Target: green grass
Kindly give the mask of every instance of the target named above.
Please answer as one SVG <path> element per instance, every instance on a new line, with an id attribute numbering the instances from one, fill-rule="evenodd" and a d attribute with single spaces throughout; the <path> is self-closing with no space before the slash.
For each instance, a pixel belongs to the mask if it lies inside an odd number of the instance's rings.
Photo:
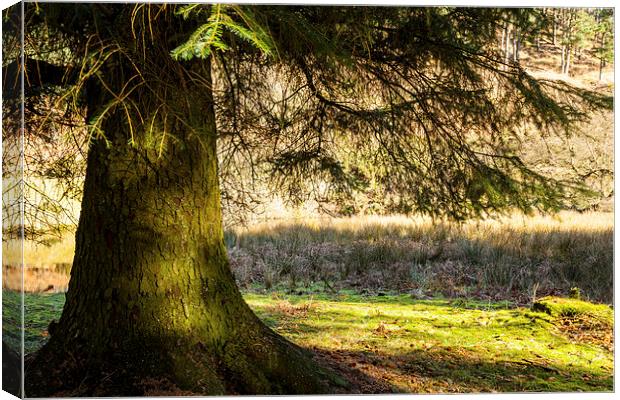
<path id="1" fill-rule="evenodd" d="M 47 341 L 47 327 L 52 320 L 59 318 L 65 301 L 65 293 L 46 294 L 26 293 L 24 301 L 25 305 L 25 324 L 24 347 L 26 354 L 37 350 Z M 18 292 L 3 290 L 2 295 L 3 340 L 14 349 L 18 349 L 21 338 L 17 328 L 19 325 L 21 312 L 20 297 Z"/>
<path id="2" fill-rule="evenodd" d="M 389 381 L 396 391 L 410 392 L 551 391 L 587 391 L 612 390 L 613 353 L 600 346 L 572 340 L 554 325 L 553 317 L 526 309 L 506 307 L 506 303 L 499 304 L 479 301 L 415 300 L 405 295 L 366 298 L 354 295 L 328 297 L 247 295 L 246 299 L 263 320 L 279 332 L 301 345 L 333 353 L 342 353 L 345 361 L 376 379 Z"/>
<path id="3" fill-rule="evenodd" d="M 543 312 L 557 318 L 573 318 L 571 319 L 582 318 L 591 319 L 599 321 L 602 325 L 613 326 L 613 310 L 608 306 L 600 304 L 595 304 L 577 299 L 554 297 L 545 297 L 536 301 L 533 305 L 532 309 Z"/>
<path id="4" fill-rule="evenodd" d="M 556 321 L 566 321 L 567 314 L 561 316 L 514 307 L 507 302 L 438 299 L 416 300 L 406 295 L 390 295 L 367 297 L 348 292 L 334 295 L 245 294 L 246 300 L 263 321 L 278 332 L 302 346 L 312 349 L 349 379 L 356 380 L 365 391 L 390 391 L 424 393 L 433 392 L 494 392 L 549 391 L 613 391 L 613 351 L 593 340 L 582 341 L 580 336 L 568 334 Z M 29 293 L 26 297 L 26 352 L 34 351 L 46 341 L 45 330 L 50 320 L 58 318 L 64 301 L 64 294 L 37 295 Z M 604 314 L 613 319 L 610 307 L 569 300 L 579 306 L 586 304 L 599 315 Z M 20 299 L 14 293 L 5 291 L 3 297 L 5 312 L 16 309 L 10 305 Z M 5 325 L 4 337 L 14 339 L 17 335 Z M 548 299 L 552 304 L 568 301 Z"/>

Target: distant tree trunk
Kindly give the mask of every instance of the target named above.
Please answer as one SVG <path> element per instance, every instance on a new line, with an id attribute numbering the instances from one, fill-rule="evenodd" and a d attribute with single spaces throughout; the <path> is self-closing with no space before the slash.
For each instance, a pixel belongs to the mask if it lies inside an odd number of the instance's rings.
<path id="1" fill-rule="evenodd" d="M 561 70 L 562 74 L 567 75 L 569 75 L 569 72 L 571 60 L 571 55 L 572 51 L 571 46 L 566 46 L 566 45 L 562 47 L 562 66 Z"/>
<path id="2" fill-rule="evenodd" d="M 104 123 L 105 139 L 96 140 L 89 150 L 82 206 L 76 237 L 76 250 L 65 306 L 59 322 L 49 327 L 51 339 L 28 365 L 26 375 L 26 395 L 31 396 L 49 396 L 59 393 L 78 396 L 143 395 L 152 382 L 166 382 L 165 386 L 201 394 L 245 393 L 252 394 L 293 394 L 325 392 L 325 372 L 314 363 L 308 353 L 270 330 L 257 318 L 242 298 L 229 267 L 224 244 L 217 168 L 215 114 L 209 84 L 196 86 L 179 65 L 152 54 L 149 65 L 161 65 L 156 78 L 146 78 L 149 89 L 163 84 L 159 97 L 144 89 L 132 100 L 143 103 L 142 117 L 155 118 L 159 104 L 166 104 L 172 114 L 166 119 L 158 118 L 134 145 L 128 144 L 133 133 L 122 109 Z M 210 81 L 210 64 L 200 61 L 191 72 Z M 108 74 L 119 73 L 113 64 Z"/>
<path id="3" fill-rule="evenodd" d="M 519 61 L 520 39 L 519 30 L 515 27 L 513 30 L 513 39 L 512 43 L 513 49 L 513 61 L 516 63 L 520 62 Z"/>
<path id="4" fill-rule="evenodd" d="M 508 64 L 510 57 L 510 50 L 509 52 L 510 46 L 510 23 L 506 22 L 505 28 L 505 32 L 504 55 L 504 61 L 507 65 Z"/>
<path id="5" fill-rule="evenodd" d="M 555 9 L 553 9 L 552 14 L 552 20 L 553 18 L 552 27 L 552 40 L 553 46 L 556 46 L 557 44 L 557 10 Z"/>
<path id="6" fill-rule="evenodd" d="M 505 25 L 501 30 L 501 35 L 500 44 L 499 46 L 502 52 L 505 52 L 504 45 L 505 45 L 506 27 Z"/>
<path id="7" fill-rule="evenodd" d="M 599 70 L 599 76 L 598 81 L 600 82 L 602 79 L 603 74 L 603 70 L 605 66 L 605 61 L 601 53 L 600 57 Z M 600 47 L 602 49 L 604 49 L 605 43 L 605 35 L 603 34 L 601 34 Z"/>

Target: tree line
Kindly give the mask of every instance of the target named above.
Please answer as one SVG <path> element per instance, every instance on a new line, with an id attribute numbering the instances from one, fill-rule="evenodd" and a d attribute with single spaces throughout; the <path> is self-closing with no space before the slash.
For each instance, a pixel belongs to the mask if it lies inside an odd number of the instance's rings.
<path id="1" fill-rule="evenodd" d="M 569 75 L 573 57 L 580 58 L 585 52 L 599 60 L 599 80 L 602 79 L 603 70 L 613 59 L 613 40 L 614 34 L 613 9 L 605 8 L 544 8 L 522 9 L 515 8 L 507 10 L 501 31 L 499 43 L 506 61 L 518 62 L 520 58 L 520 53 L 524 44 L 540 49 L 543 44 L 551 45 L 560 50 L 561 55 L 559 69 L 562 74 Z"/>

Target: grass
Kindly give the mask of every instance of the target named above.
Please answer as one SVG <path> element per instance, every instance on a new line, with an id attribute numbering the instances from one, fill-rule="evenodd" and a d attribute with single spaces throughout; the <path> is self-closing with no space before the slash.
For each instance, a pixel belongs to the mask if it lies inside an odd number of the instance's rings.
<path id="1" fill-rule="evenodd" d="M 61 238 L 51 238 L 47 244 L 27 240 L 23 242 L 24 244 L 23 252 L 24 256 L 24 264 L 27 266 L 35 266 L 41 268 L 52 268 L 58 265 L 70 265 L 73 261 L 75 243 L 74 232 L 69 232 Z M 9 243 L 3 242 L 3 256 L 4 260 L 15 260 L 17 264 L 21 258 L 22 249 L 17 242 Z M 2 263 L 7 265 L 7 262 Z"/>
<path id="2" fill-rule="evenodd" d="M 391 392 L 433 393 L 444 392 L 613 391 L 613 312 L 609 306 L 580 300 L 546 296 L 573 293 L 587 300 L 611 302 L 613 290 L 613 214 L 564 212 L 556 216 L 512 216 L 460 225 L 404 216 L 299 219 L 285 222 L 271 221 L 225 232 L 232 267 L 250 305 L 266 324 L 299 345 L 313 350 L 318 360 L 337 370 L 353 384 L 353 391 L 368 393 Z M 34 352 L 46 342 L 48 322 L 59 318 L 65 294 L 25 294 L 26 313 L 25 351 Z M 71 263 L 73 241 L 65 239 L 49 247 L 31 246 L 26 254 L 32 265 Z M 14 349 L 19 343 L 19 296 L 6 289 L 3 293 L 3 339 Z"/>
<path id="3" fill-rule="evenodd" d="M 445 223 L 427 218 L 398 216 L 367 216 L 344 218 L 320 218 L 255 224 L 246 229 L 228 230 L 226 237 L 233 269 L 240 284 L 247 288 L 286 288 L 292 292 L 320 283 L 328 290 L 356 289 L 390 290 L 417 294 L 421 297 L 441 295 L 449 297 L 474 297 L 492 299 L 506 298 L 526 303 L 535 297 L 547 294 L 567 294 L 572 287 L 579 287 L 587 299 L 611 303 L 613 295 L 613 214 L 597 212 L 563 212 L 555 216 L 512 216 L 462 224 Z"/>
<path id="4" fill-rule="evenodd" d="M 459 224 L 443 222 L 420 217 L 390 216 L 363 216 L 344 218 L 308 218 L 257 223 L 247 228 L 227 229 L 225 237 L 233 271 L 241 287 L 254 290 L 287 290 L 292 293 L 305 292 L 310 288 L 326 291 L 352 290 L 373 292 L 390 291 L 413 294 L 420 298 L 441 296 L 448 297 L 473 297 L 490 300 L 508 299 L 527 305 L 533 298 L 554 294 L 567 295 L 572 287 L 579 287 L 586 299 L 611 304 L 613 297 L 613 213 L 597 212 L 578 213 L 565 211 L 555 216 L 524 216 L 515 214 L 507 217 Z M 26 265 L 53 268 L 73 262 L 74 239 L 67 237 L 50 246 L 25 243 Z"/>
<path id="5" fill-rule="evenodd" d="M 602 345 L 573 340 L 555 325 L 556 320 L 550 316 L 524 308 L 514 308 L 501 303 L 466 300 L 451 301 L 446 299 L 416 300 L 407 295 L 374 297 L 365 297 L 351 294 L 311 297 L 306 296 L 258 295 L 246 295 L 247 301 L 267 323 L 279 332 L 305 347 L 309 347 L 337 361 L 344 373 L 352 373 L 348 369 L 356 370 L 367 377 L 365 384 L 393 391 L 421 393 L 442 392 L 606 391 L 612 390 L 613 353 Z"/>
<path id="6" fill-rule="evenodd" d="M 48 337 L 47 328 L 51 321 L 60 317 L 65 301 L 65 293 L 46 294 L 30 293 L 25 293 L 25 298 L 24 300 L 25 308 L 24 312 L 25 316 L 24 347 L 26 354 L 30 353 L 39 349 L 46 341 Z M 19 349 L 20 345 L 21 337 L 19 329 L 21 318 L 21 309 L 19 292 L 7 290 L 2 290 L 2 309 L 3 327 L 2 338 L 12 349 Z"/>
<path id="7" fill-rule="evenodd" d="M 562 328 L 563 317 L 516 307 L 508 302 L 496 302 L 465 299 L 415 299 L 408 295 L 363 296 L 346 291 L 336 295 L 289 295 L 282 293 L 260 294 L 247 292 L 245 299 L 263 321 L 278 332 L 302 346 L 314 350 L 319 360 L 330 365 L 350 380 L 360 392 L 412 392 L 416 393 L 461 392 L 580 391 L 613 391 L 613 349 L 602 342 L 572 335 Z M 58 318 L 64 301 L 64 294 L 26 294 L 26 352 L 37 350 L 47 339 L 46 330 L 50 320 Z M 610 307 L 569 300 L 548 299 L 543 301 L 581 309 L 581 315 L 606 313 L 612 315 Z M 3 298 L 6 319 L 18 303 L 19 298 L 15 293 L 4 291 Z M 5 320 L 4 337 L 13 340 L 17 337 Z M 595 327 L 611 336 L 611 325 Z M 594 330 L 592 326 L 581 326 L 586 331 Z"/>

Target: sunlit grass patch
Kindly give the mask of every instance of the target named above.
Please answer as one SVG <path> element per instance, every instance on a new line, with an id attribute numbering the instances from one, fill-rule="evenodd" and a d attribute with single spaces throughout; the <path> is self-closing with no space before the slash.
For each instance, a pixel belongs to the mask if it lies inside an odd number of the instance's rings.
<path id="1" fill-rule="evenodd" d="M 553 319 L 554 323 L 560 331 L 571 339 L 577 341 L 591 343 L 613 350 L 613 328 L 614 318 L 613 311 L 610 307 L 599 304 L 594 304 L 576 299 L 571 299 L 555 297 L 547 297 L 537 300 L 533 305 L 532 309 L 549 314 Z"/>
<path id="2" fill-rule="evenodd" d="M 61 238 L 50 242 L 46 244 L 33 242 L 28 240 L 24 241 L 24 261 L 25 265 L 30 266 L 45 267 L 54 266 L 58 264 L 71 264 L 73 260 L 75 245 L 74 232 L 69 232 Z"/>
<path id="3" fill-rule="evenodd" d="M 512 306 L 506 303 L 501 304 L 477 301 L 415 300 L 408 296 L 365 297 L 356 295 L 278 296 L 247 294 L 246 299 L 252 307 L 272 328 L 303 346 L 312 348 L 344 368 L 366 376 L 382 390 L 410 392 L 567 391 L 608 391 L 612 389 L 613 352 L 596 344 L 574 340 L 555 328 L 553 316 Z M 274 305 L 280 302 L 299 308 L 312 303 L 312 311 L 299 318 L 294 315 L 274 312 Z"/>
<path id="4" fill-rule="evenodd" d="M 268 326 L 303 347 L 312 349 L 320 360 L 335 368 L 362 392 L 410 392 L 415 393 L 466 392 L 575 391 L 609 391 L 613 389 L 613 347 L 589 338 L 587 332 L 612 334 L 613 316 L 610 307 L 581 302 L 588 309 L 608 315 L 611 325 L 602 330 L 598 327 L 582 327 L 579 335 L 564 329 L 565 318 L 516 306 L 509 302 L 495 302 L 466 299 L 415 299 L 408 295 L 365 296 L 347 292 L 336 294 L 289 295 L 282 293 L 260 294 L 248 293 L 244 296 L 249 305 Z M 35 351 L 48 340 L 47 328 L 51 320 L 59 319 L 65 294 L 26 294 L 26 354 Z M 18 315 L 7 315 L 14 324 L 4 326 L 4 338 L 12 345 L 19 345 Z M 15 292 L 3 291 L 4 312 L 18 309 L 19 297 Z"/>
<path id="5" fill-rule="evenodd" d="M 538 300 L 534 303 L 532 309 L 544 312 L 556 318 L 587 318 L 594 319 L 607 326 L 613 326 L 613 310 L 609 307 L 604 305 L 591 303 L 577 299 L 554 297 L 545 297 Z"/>

